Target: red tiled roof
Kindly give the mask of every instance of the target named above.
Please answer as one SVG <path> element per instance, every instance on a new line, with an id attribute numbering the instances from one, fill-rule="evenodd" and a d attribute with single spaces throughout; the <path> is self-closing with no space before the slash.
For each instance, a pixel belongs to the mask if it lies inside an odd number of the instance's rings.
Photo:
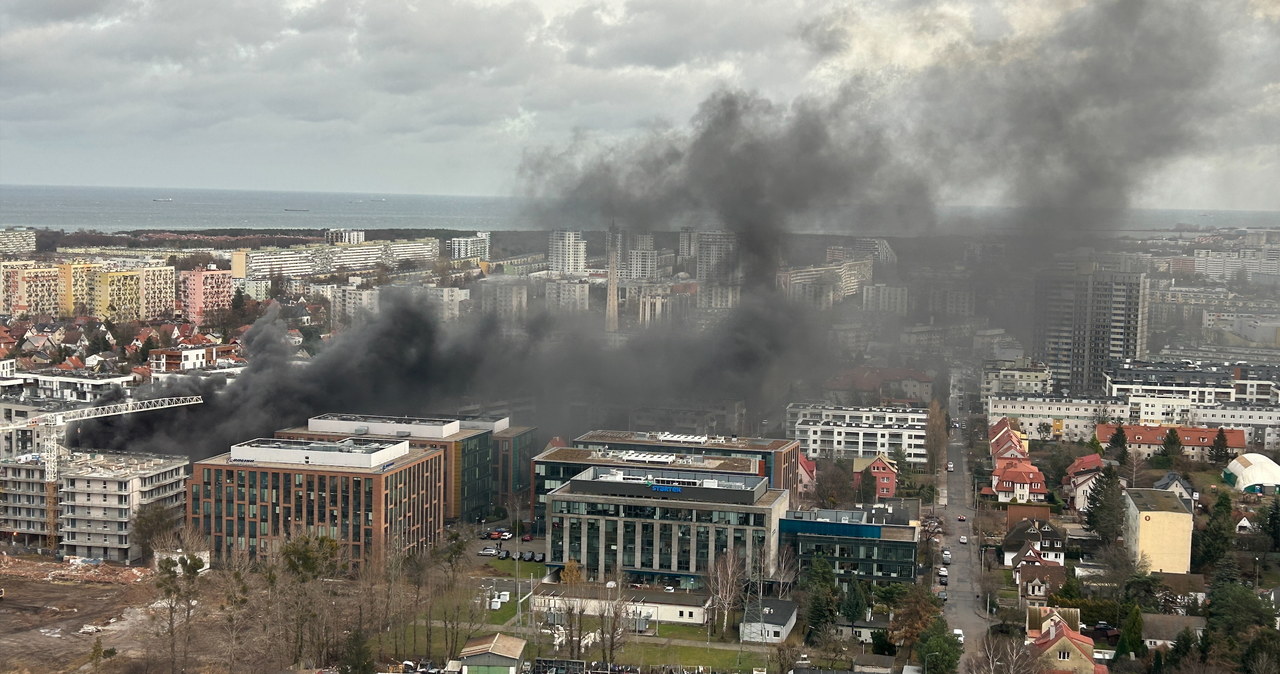
<path id="1" fill-rule="evenodd" d="M 1125 425 L 1124 429 L 1129 444 L 1157 445 L 1162 444 L 1170 428 L 1175 428 L 1184 448 L 1208 448 L 1212 446 L 1219 429 L 1206 427 Z M 1242 449 L 1246 447 L 1244 429 L 1224 429 L 1229 448 Z M 1095 429 L 1095 434 L 1100 442 L 1107 442 L 1116 430 L 1116 424 L 1098 424 Z"/>
<path id="2" fill-rule="evenodd" d="M 1066 476 L 1072 476 L 1078 473 L 1095 470 L 1101 470 L 1103 467 L 1103 461 L 1101 456 L 1095 453 L 1091 452 L 1078 458 L 1070 464 L 1066 472 Z"/>

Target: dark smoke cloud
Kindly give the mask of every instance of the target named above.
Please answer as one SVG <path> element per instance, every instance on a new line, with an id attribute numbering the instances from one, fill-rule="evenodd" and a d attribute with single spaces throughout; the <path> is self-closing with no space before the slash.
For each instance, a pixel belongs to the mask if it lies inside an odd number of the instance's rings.
<path id="1" fill-rule="evenodd" d="M 84 447 L 187 455 L 197 459 L 227 451 L 232 444 L 305 423 L 306 418 L 329 411 L 414 416 L 455 411 L 463 402 L 505 400 L 529 395 L 538 403 L 535 418 L 514 418 L 512 423 L 538 426 L 544 435 L 572 435 L 588 430 L 581 405 L 628 408 L 668 404 L 678 400 L 719 401 L 744 398 L 757 409 L 784 400 L 790 380 L 821 367 L 822 336 L 812 317 L 797 307 L 780 307 L 751 297 L 728 320 L 706 332 L 653 330 L 637 336 L 622 350 L 603 346 L 598 323 L 566 326 L 543 315 L 530 323 L 527 337 L 508 336 L 489 318 L 440 328 L 422 306 L 392 294 L 380 314 L 361 327 L 341 335 L 311 361 L 295 363 L 284 339 L 284 326 L 273 312 L 258 321 L 246 337 L 251 362 L 246 372 L 229 383 L 172 378 L 143 392 L 140 397 L 204 394 L 204 405 L 81 423 L 75 444 Z"/>
<path id="2" fill-rule="evenodd" d="M 416 415 L 446 411 L 462 401 L 534 396 L 538 402 L 537 423 L 547 435 L 571 435 L 584 428 L 574 402 L 633 407 L 687 399 L 747 399 L 757 412 L 787 399 L 790 382 L 818 372 L 827 363 L 822 324 L 770 290 L 784 235 L 802 227 L 852 235 L 871 229 L 903 233 L 940 231 L 937 203 L 977 193 L 997 194 L 1016 209 L 1013 238 L 1042 253 L 1055 244 L 1088 242 L 1088 232 L 1112 221 L 1156 171 L 1204 142 L 1199 131 L 1235 99 L 1218 84 L 1225 37 L 1248 15 L 1237 2 L 1103 0 L 1071 12 L 1049 33 L 1035 38 L 999 37 L 960 47 L 929 69 L 890 71 L 848 79 L 830 93 L 777 102 L 752 92 L 726 88 L 710 94 L 686 126 L 655 125 L 639 137 L 612 141 L 581 134 L 562 147 L 529 150 L 519 170 L 526 195 L 535 199 L 534 215 L 545 227 L 672 229 L 685 225 L 732 230 L 739 235 L 749 280 L 742 306 L 709 330 L 650 330 L 618 349 L 604 347 L 595 325 L 572 326 L 546 317 L 530 322 L 526 337 L 510 337 L 487 321 L 440 328 L 410 301 L 393 301 L 376 319 L 343 335 L 306 365 L 290 364 L 275 318 L 267 317 L 252 330 L 250 370 L 220 391 L 204 383 L 209 402 L 199 407 L 84 425 L 80 445 L 186 453 L 198 458 L 329 411 Z M 801 27 L 821 58 L 843 55 L 839 42 L 858 32 L 838 23 L 856 19 L 838 12 L 829 24 Z M 151 394 L 182 394 L 192 384 L 180 382 Z M 1030 269 L 1043 264 L 1043 256 L 1016 256 Z"/>

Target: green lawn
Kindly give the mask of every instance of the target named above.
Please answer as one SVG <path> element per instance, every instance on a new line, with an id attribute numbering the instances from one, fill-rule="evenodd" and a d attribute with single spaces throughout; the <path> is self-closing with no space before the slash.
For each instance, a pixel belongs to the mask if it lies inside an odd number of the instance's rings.
<path id="1" fill-rule="evenodd" d="M 481 574 L 503 577 L 516 577 L 516 562 L 510 559 L 502 560 L 490 558 L 485 564 L 492 572 L 480 566 Z M 543 564 L 532 562 L 519 562 L 519 578 L 527 580 L 532 573 L 536 581 L 541 579 L 547 574 L 547 567 Z"/>
<path id="2" fill-rule="evenodd" d="M 490 624 L 497 625 L 505 624 L 509 620 L 513 618 L 516 614 L 517 602 L 514 597 L 511 601 L 504 602 L 499 610 L 488 610 L 485 621 Z"/>
<path id="3" fill-rule="evenodd" d="M 739 652 L 736 646 L 730 647 L 720 647 L 713 641 L 710 648 L 702 647 L 670 646 L 651 643 L 629 643 L 624 647 L 618 661 L 623 664 L 646 666 L 679 665 L 687 669 L 700 665 L 715 670 L 748 670 L 754 667 L 763 667 L 767 664 L 765 654 L 746 651 Z"/>
<path id="4" fill-rule="evenodd" d="M 656 626 L 658 636 L 665 638 L 705 641 L 707 638 L 707 627 L 703 626 L 684 624 L 664 624 Z M 718 640 L 715 636 L 712 641 Z"/>

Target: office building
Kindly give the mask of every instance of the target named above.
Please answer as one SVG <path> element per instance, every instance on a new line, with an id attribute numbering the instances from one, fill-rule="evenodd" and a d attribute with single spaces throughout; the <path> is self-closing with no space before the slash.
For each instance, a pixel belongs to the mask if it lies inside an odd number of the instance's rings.
<path id="1" fill-rule="evenodd" d="M 412 449 L 443 452 L 443 517 L 448 521 L 474 522 L 481 521 L 491 513 L 496 503 L 494 433 L 511 428 L 508 418 L 453 415 L 424 418 L 329 413 L 310 418 L 307 426 L 280 430 L 274 435 L 278 438 L 325 442 L 337 442 L 349 437 L 407 441 Z"/>
<path id="2" fill-rule="evenodd" d="M 1090 263 L 1081 263 L 1068 270 L 1054 270 L 1037 276 L 1035 288 L 1034 357 L 1048 365 L 1053 374 L 1054 385 L 1058 391 L 1077 394 L 1100 394 L 1106 392 L 1105 371 L 1116 363 L 1144 357 L 1147 349 L 1148 325 L 1148 280 L 1144 273 L 1100 271 Z"/>
<path id="3" fill-rule="evenodd" d="M 1052 393 L 1052 373 L 1046 364 L 1026 358 L 1020 358 L 1009 360 L 988 360 L 983 362 L 983 378 L 980 393 L 984 400 L 993 395 L 1048 395 Z"/>
<path id="4" fill-rule="evenodd" d="M 881 284 L 867 285 L 862 291 L 863 309 L 867 311 L 879 312 L 906 316 L 910 311 L 909 296 L 909 289 L 905 286 Z"/>
<path id="5" fill-rule="evenodd" d="M 766 477 L 707 476 L 703 474 L 669 469 L 627 469 L 595 467 L 584 471 L 547 495 L 547 517 L 550 523 L 547 541 L 549 567 L 562 567 L 570 558 L 580 563 L 587 579 L 646 582 L 688 589 L 701 587 L 719 555 L 735 555 L 770 578 L 777 569 L 779 537 L 778 525 L 790 504 L 788 491 L 769 488 Z"/>
<path id="6" fill-rule="evenodd" d="M 234 293 L 231 272 L 227 270 L 209 269 L 197 269 L 180 272 L 180 296 L 183 318 L 197 325 L 204 325 L 207 320 L 229 310 Z"/>
<path id="7" fill-rule="evenodd" d="M 456 260 L 460 259 L 477 258 L 482 261 L 490 261 L 491 232 L 476 232 L 474 236 L 449 239 L 449 245 L 451 258 Z"/>
<path id="8" fill-rule="evenodd" d="M 45 480 L 45 466 L 39 454 L 29 454 L 0 460 L 0 533 L 5 540 L 33 546 L 44 546 L 47 540 L 49 516 L 49 493 L 56 494 L 56 534 L 60 553 L 117 562 L 138 561 L 142 556 L 142 549 L 133 536 L 132 521 L 140 507 L 156 503 L 173 512 L 175 519 L 182 516 L 186 500 L 185 482 L 188 458 L 137 454 L 88 453 L 72 452 L 59 464 L 57 491 L 51 493 Z"/>
<path id="9" fill-rule="evenodd" d="M 798 486 L 799 474 L 799 444 L 796 440 L 705 435 L 684 435 L 661 432 L 644 432 L 597 430 L 583 434 L 573 441 L 573 447 L 606 451 L 629 451 L 712 457 L 735 457 L 759 460 L 762 464 L 760 475 L 767 477 L 771 488 L 788 490 L 794 493 Z"/>
<path id="10" fill-rule="evenodd" d="M 920 501 L 916 499 L 885 498 L 880 503 L 863 505 L 847 510 L 811 510 L 789 511 L 779 524 L 784 543 L 795 551 L 801 577 L 816 558 L 823 558 L 829 563 L 842 590 L 848 590 L 854 581 L 864 581 L 879 585 L 891 583 L 915 583 L 917 550 L 920 539 Z"/>
<path id="11" fill-rule="evenodd" d="M 1125 510 L 1124 541 L 1135 561 L 1146 557 L 1151 573 L 1187 574 L 1190 569 L 1193 516 L 1183 501 L 1173 492 L 1156 489 L 1126 489 L 1125 494 Z"/>
<path id="12" fill-rule="evenodd" d="M 445 520 L 445 450 L 413 448 L 406 438 L 348 437 L 338 441 L 265 438 L 232 445 L 230 452 L 196 462 L 193 471 L 189 523 L 211 538 L 214 558 L 221 558 L 240 550 L 253 558 L 278 550 L 292 534 L 305 531 L 334 538 L 351 561 L 398 552 L 425 552 L 443 535 Z"/>
<path id="13" fill-rule="evenodd" d="M 548 270 L 553 273 L 566 274 L 577 274 L 584 273 L 586 269 L 586 242 L 581 231 L 561 230 L 555 230 L 549 235 L 548 254 Z"/>

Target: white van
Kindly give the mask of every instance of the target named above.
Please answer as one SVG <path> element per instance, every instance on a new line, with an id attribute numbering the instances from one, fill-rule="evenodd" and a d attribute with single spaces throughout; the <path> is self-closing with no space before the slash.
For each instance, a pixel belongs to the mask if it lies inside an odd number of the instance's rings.
<path id="1" fill-rule="evenodd" d="M 942 551 L 942 561 L 944 565 L 948 565 L 952 563 L 952 555 L 950 551 Z"/>
<path id="2" fill-rule="evenodd" d="M 947 471 L 950 472 L 954 472 L 955 468 L 954 467 L 954 463 L 952 462 L 948 462 L 947 465 Z"/>

